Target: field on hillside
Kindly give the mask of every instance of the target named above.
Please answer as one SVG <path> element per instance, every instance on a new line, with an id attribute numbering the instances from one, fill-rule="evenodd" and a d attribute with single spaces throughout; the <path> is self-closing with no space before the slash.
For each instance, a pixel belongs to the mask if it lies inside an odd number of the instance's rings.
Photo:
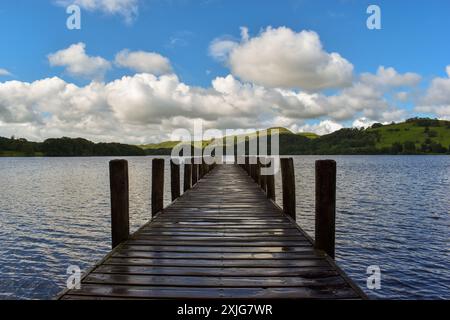
<path id="1" fill-rule="evenodd" d="M 373 128 L 366 130 L 369 131 L 378 132 L 380 139 L 376 146 L 378 149 L 389 148 L 395 143 L 403 144 L 407 142 L 413 142 L 416 146 L 416 148 L 420 148 L 421 145 L 426 143 L 428 138 L 432 143 L 438 143 L 448 149 L 450 145 L 450 121 L 439 121 L 437 126 L 423 126 L 413 122 L 407 122 L 396 124 L 383 126 L 379 128 Z"/>

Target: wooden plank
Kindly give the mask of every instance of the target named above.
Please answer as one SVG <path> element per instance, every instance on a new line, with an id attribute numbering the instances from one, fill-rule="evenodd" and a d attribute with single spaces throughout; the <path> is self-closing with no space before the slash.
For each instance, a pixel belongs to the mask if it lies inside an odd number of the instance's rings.
<path id="1" fill-rule="evenodd" d="M 259 260 L 292 260 L 307 259 L 312 260 L 317 259 L 321 259 L 324 257 L 317 255 L 316 251 L 310 250 L 311 251 L 296 252 L 287 254 L 285 253 L 222 253 L 202 252 L 198 253 L 188 252 L 174 252 L 170 251 L 162 252 L 140 251 L 136 251 L 126 250 L 128 251 L 123 251 L 113 254 L 113 257 L 122 258 L 136 258 L 159 259 L 184 259 L 221 260 L 219 259 L 228 260 L 248 260 L 252 259 Z"/>
<path id="2" fill-rule="evenodd" d="M 310 267 L 320 267 L 327 266 L 328 262 L 323 259 L 317 259 L 293 261 L 289 260 L 284 261 L 276 260 L 265 260 L 261 259 L 257 260 L 253 259 L 229 260 L 223 260 L 219 259 L 215 260 L 206 260 L 174 259 L 157 259 L 135 258 L 119 258 L 113 257 L 106 260 L 104 264 L 111 265 L 149 266 L 158 267 L 170 266 L 187 267 L 293 267 L 297 266 Z"/>
<path id="3" fill-rule="evenodd" d="M 75 291 L 78 296 L 86 295 L 91 296 L 101 296 L 123 298 L 168 299 L 240 299 L 244 298 L 259 299 L 298 299 L 299 296 L 305 299 L 347 299 L 358 298 L 358 295 L 352 289 L 347 287 L 338 289 L 333 287 L 327 288 L 282 287 L 278 288 L 206 288 L 190 287 L 186 288 L 172 287 L 138 286 L 87 284 L 84 284 L 80 290 Z"/>
<path id="4" fill-rule="evenodd" d="M 283 287 L 331 288 L 332 287 L 338 289 L 346 286 L 346 282 L 342 278 L 338 276 L 314 278 L 290 277 L 228 277 L 194 276 L 174 276 L 170 277 L 164 276 L 138 275 L 115 274 L 92 273 L 85 278 L 85 283 L 92 284 L 116 284 L 125 285 L 148 286 L 186 287 L 221 287 L 225 288 L 229 287 L 240 288 L 260 288 Z"/>
<path id="5" fill-rule="evenodd" d="M 169 246 L 161 245 L 163 246 L 153 245 L 138 245 L 124 244 L 121 248 L 125 251 L 138 251 L 161 252 L 182 252 L 197 253 L 201 252 L 216 253 L 281 253 L 285 254 L 293 252 L 311 252 L 311 250 L 316 251 L 310 247 L 312 246 L 295 246 L 287 247 L 289 246 L 279 247 L 251 247 L 231 246 L 225 247 L 202 245 L 204 246 Z"/>
<path id="6" fill-rule="evenodd" d="M 289 276 L 294 277 L 315 278 L 336 276 L 340 274 L 335 270 L 328 266 L 322 267 L 298 267 L 268 268 L 242 267 L 238 268 L 192 267 L 171 267 L 167 266 L 159 268 L 151 268 L 140 266 L 112 265 L 104 265 L 104 264 L 96 268 L 95 272 L 102 273 L 141 275 L 154 275 L 177 276 L 206 276 L 227 277 L 239 275 L 241 277 L 285 277 Z"/>

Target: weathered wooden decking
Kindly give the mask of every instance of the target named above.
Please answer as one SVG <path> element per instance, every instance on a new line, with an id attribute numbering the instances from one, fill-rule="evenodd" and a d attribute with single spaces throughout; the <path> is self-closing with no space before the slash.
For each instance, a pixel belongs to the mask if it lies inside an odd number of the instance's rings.
<path id="1" fill-rule="evenodd" d="M 352 283 L 330 258 L 314 249 L 310 240 L 301 229 L 272 202 L 240 167 L 233 165 L 219 165 L 195 186 L 112 252 L 83 278 L 80 290 L 70 290 L 61 295 L 60 299 L 182 299 L 255 298 L 357 299 L 365 297 L 359 288 Z"/>

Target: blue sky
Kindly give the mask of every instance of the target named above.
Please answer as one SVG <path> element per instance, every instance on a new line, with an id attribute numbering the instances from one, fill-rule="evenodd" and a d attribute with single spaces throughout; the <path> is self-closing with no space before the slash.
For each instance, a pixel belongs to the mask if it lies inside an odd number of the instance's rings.
<path id="1" fill-rule="evenodd" d="M 99 5 L 93 9 L 82 5 L 110 0 L 81 0 L 82 30 L 67 30 L 66 25 L 66 7 L 51 0 L 46 1 L 16 0 L 0 2 L 0 37 L 3 43 L 0 53 L 0 70 L 5 70 L 0 79 L 1 85 L 13 80 L 23 83 L 32 83 L 39 80 L 55 77 L 81 88 L 88 86 L 95 80 L 107 84 L 124 76 L 133 76 L 142 70 L 115 66 L 114 62 L 116 54 L 124 49 L 156 53 L 169 60 L 173 73 L 181 84 L 195 88 L 210 89 L 214 80 L 231 75 L 235 81 L 276 89 L 279 85 L 269 85 L 256 79 L 243 79 L 230 65 L 230 61 L 220 61 L 211 54 L 211 42 L 229 40 L 243 47 L 240 28 L 248 27 L 249 39 L 259 38 L 269 25 L 273 28 L 286 27 L 295 34 L 307 29 L 317 34 L 326 53 L 337 53 L 353 66 L 354 85 L 363 73 L 376 74 L 380 66 L 395 69 L 396 74 L 414 73 L 422 78 L 412 85 L 396 86 L 395 92 L 386 88 L 381 94 L 386 100 L 386 110 L 405 110 L 398 120 L 412 114 L 425 115 L 447 118 L 450 114 L 446 99 L 432 89 L 447 90 L 446 68 L 450 63 L 450 43 L 448 39 L 450 2 L 443 0 L 421 1 L 380 1 L 346 0 L 329 1 L 291 0 L 278 1 L 234 0 L 126 0 L 139 11 L 130 18 L 123 10 L 107 12 Z M 38 116 L 36 120 L 29 117 L 13 120 L 14 108 L 9 97 L 1 99 L 11 88 L 0 89 L 0 112 L 4 108 L 10 114 L 0 119 L 0 136 L 12 133 L 37 139 L 64 133 L 84 135 L 94 139 L 114 139 L 118 137 L 100 129 L 88 128 L 84 132 L 63 119 L 55 112 L 26 106 L 27 110 Z M 84 43 L 88 57 L 100 57 L 112 64 L 101 78 L 94 79 L 69 72 L 66 64 L 50 65 L 48 56 L 78 43 Z M 320 130 L 314 126 L 326 120 L 348 127 L 361 118 L 368 122 L 392 120 L 385 116 L 375 116 L 373 111 L 362 114 L 360 109 L 352 117 L 329 116 L 326 112 L 317 116 L 300 116 L 289 122 L 286 118 L 296 110 L 291 110 L 282 115 L 284 122 L 295 130 Z M 163 125 L 164 114 L 144 136 L 135 135 L 129 142 L 167 138 L 174 125 Z M 381 7 L 382 30 L 368 30 L 366 9 L 371 3 Z M 148 128 L 151 122 L 137 124 L 134 120 L 118 116 L 114 119 L 125 126 L 124 134 L 134 126 L 142 125 Z M 327 96 L 340 95 L 346 87 L 340 86 L 320 90 L 320 94 Z M 53 116 L 66 123 L 67 131 L 46 121 Z M 392 102 L 391 95 L 409 92 L 411 98 Z M 277 114 L 261 115 L 260 127 L 269 123 L 268 117 L 276 118 Z M 300 86 L 283 89 L 298 93 L 305 89 Z M 208 114 L 196 115 L 191 118 L 208 118 Z M 22 130 L 25 125 L 34 126 L 32 130 Z M 116 115 L 121 114 L 114 106 L 111 111 Z M 168 121 L 177 114 L 166 115 Z M 167 131 L 166 135 L 155 136 L 162 131 Z M 432 84 L 440 79 L 443 85 Z M 415 109 L 419 104 L 423 108 Z"/>

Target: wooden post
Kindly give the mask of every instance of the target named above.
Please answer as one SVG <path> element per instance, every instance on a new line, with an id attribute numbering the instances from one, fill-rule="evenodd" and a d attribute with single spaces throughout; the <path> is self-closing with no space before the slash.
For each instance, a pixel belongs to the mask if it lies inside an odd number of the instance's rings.
<path id="1" fill-rule="evenodd" d="M 186 159 L 186 162 L 184 166 L 184 192 L 188 191 L 192 186 L 192 164 L 188 163 L 191 161 L 188 159 Z"/>
<path id="2" fill-rule="evenodd" d="M 152 164 L 152 182 L 151 203 L 152 215 L 159 213 L 164 207 L 164 171 L 165 163 L 164 159 L 153 159 Z"/>
<path id="3" fill-rule="evenodd" d="M 267 193 L 267 197 L 272 200 L 274 201 L 276 200 L 275 191 L 275 179 L 274 175 L 270 175 L 266 176 Z"/>
<path id="4" fill-rule="evenodd" d="M 282 182 L 283 204 L 283 208 L 284 212 L 295 220 L 296 220 L 296 204 L 295 179 L 293 159 L 291 158 L 285 158 L 281 160 Z"/>
<path id="5" fill-rule="evenodd" d="M 110 175 L 110 187 L 111 209 L 112 246 L 113 249 L 120 244 L 128 239 L 130 234 L 129 219 L 129 192 L 128 169 L 128 162 L 125 160 L 114 160 L 109 163 Z"/>
<path id="6" fill-rule="evenodd" d="M 203 173 L 203 178 L 208 172 L 208 165 L 206 163 L 204 157 L 202 161 Z"/>
<path id="7" fill-rule="evenodd" d="M 267 191 L 266 187 L 267 179 L 266 181 L 267 176 L 262 174 L 263 168 L 267 167 L 266 166 L 264 163 L 263 165 L 260 161 L 259 168 L 259 181 L 261 189 L 265 192 Z"/>
<path id="8" fill-rule="evenodd" d="M 193 160 L 192 169 L 192 184 L 193 186 L 198 183 L 199 177 L 199 168 L 198 164 L 195 164 L 195 160 Z"/>
<path id="9" fill-rule="evenodd" d="M 315 248 L 323 251 L 333 258 L 335 257 L 335 227 L 336 205 L 336 162 L 332 160 L 316 161 L 316 202 L 315 225 Z"/>
<path id="10" fill-rule="evenodd" d="M 205 175 L 206 174 L 205 170 L 205 166 L 204 162 L 205 164 L 204 158 L 202 158 L 202 164 L 201 162 L 199 170 L 200 172 L 200 179 L 204 179 L 203 178 Z"/>
<path id="11" fill-rule="evenodd" d="M 259 157 L 257 157 L 256 160 L 257 162 L 255 166 L 256 166 L 255 171 L 255 182 L 259 185 L 260 185 L 261 175 L 261 165 Z"/>
<path id="12" fill-rule="evenodd" d="M 180 166 L 179 164 L 175 164 L 173 160 L 171 160 L 171 187 L 172 201 L 174 201 L 178 198 L 180 197 Z"/>

